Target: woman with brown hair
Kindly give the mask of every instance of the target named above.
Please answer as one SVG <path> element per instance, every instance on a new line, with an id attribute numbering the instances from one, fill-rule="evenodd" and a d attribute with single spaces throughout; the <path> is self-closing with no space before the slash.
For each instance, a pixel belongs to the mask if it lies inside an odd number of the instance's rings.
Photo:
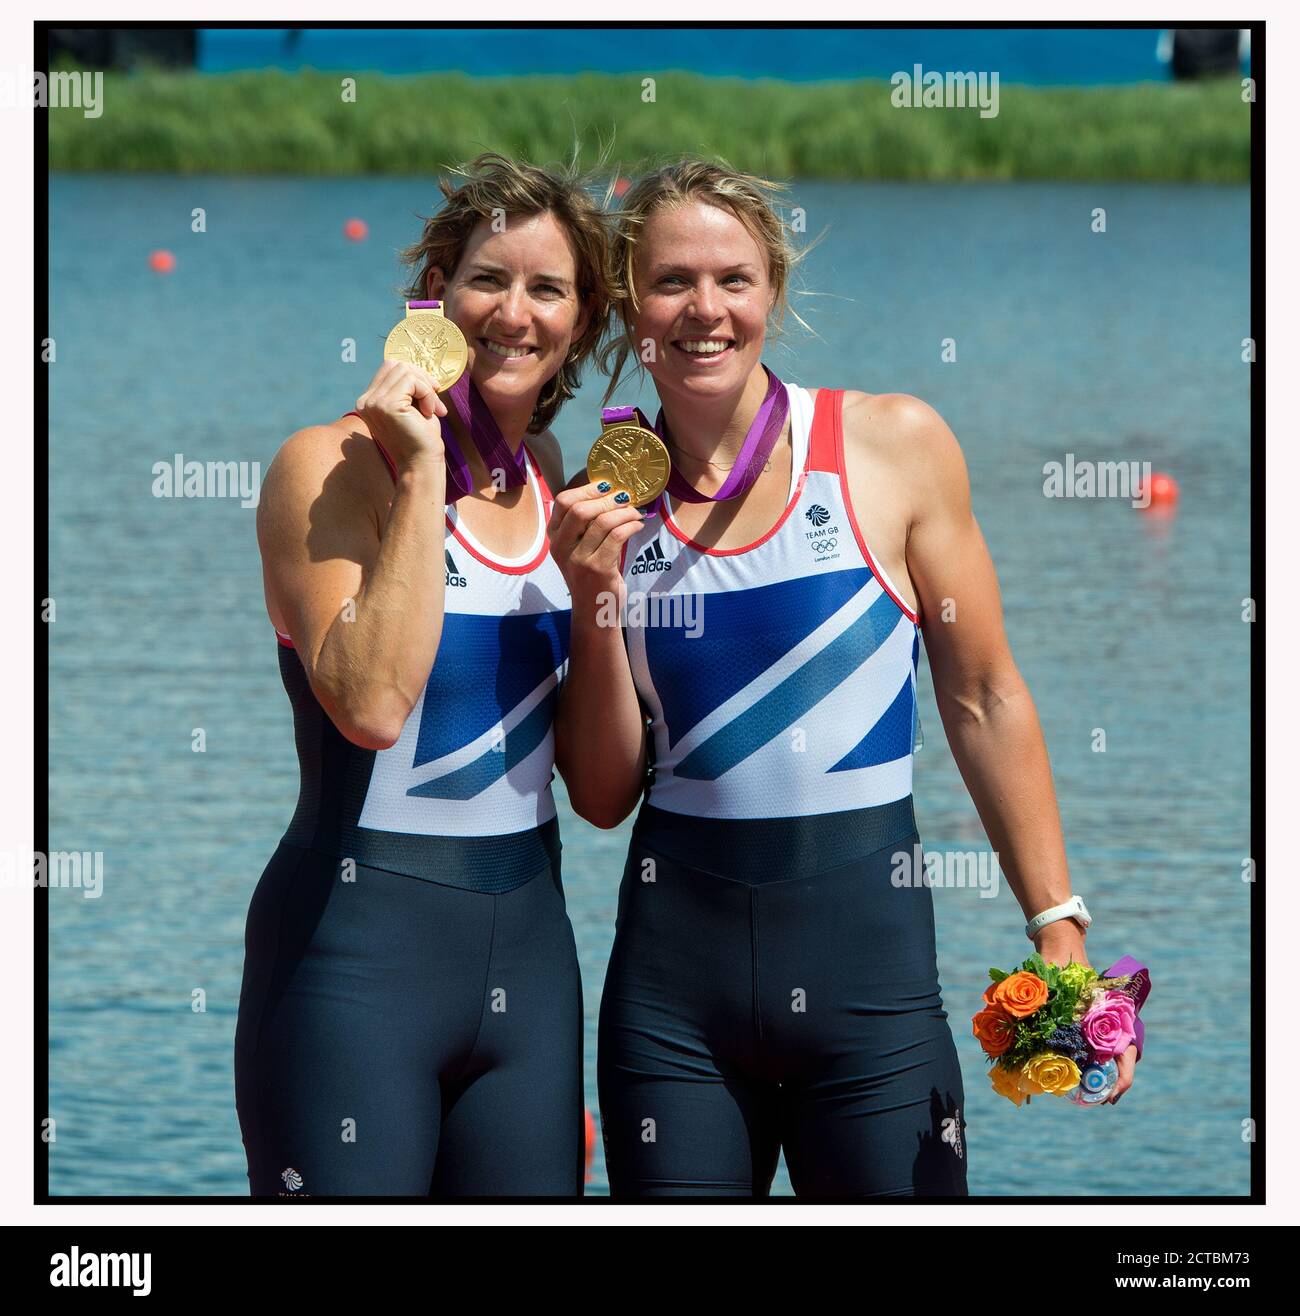
<path id="1" fill-rule="evenodd" d="M 616 938 L 602 995 L 598 1057 L 601 1116 L 611 1188 L 616 1196 L 766 1196 L 782 1148 L 796 1194 L 828 1197 L 965 1196 L 967 1163 L 962 1077 L 937 978 L 932 897 L 922 864 L 911 797 L 919 642 L 924 635 L 948 741 L 1040 952 L 1050 961 L 1083 960 L 1087 911 L 1071 890 L 1049 762 L 1033 704 L 1007 647 L 994 568 L 974 517 L 962 453 L 942 418 L 915 397 L 783 384 L 761 360 L 769 328 L 779 322 L 796 256 L 775 205 L 776 186 L 710 161 L 686 160 L 645 175 L 622 200 L 613 251 L 622 320 L 613 380 L 633 353 L 652 377 L 662 406 L 655 427 L 669 448 L 674 476 L 645 515 L 588 482 L 559 494 L 551 523 L 552 550 L 572 591 L 570 684 L 556 721 L 557 760 L 578 813 L 601 826 L 617 825 L 644 794 L 621 885 Z M 1132 1049 L 1121 1061 L 1120 1093 L 1132 1082 Z"/>
<path id="2" fill-rule="evenodd" d="M 545 526 L 563 469 L 549 425 L 601 337 L 609 303 L 607 237 L 601 208 L 571 171 L 553 172 L 487 154 L 440 183 L 446 202 L 404 256 L 414 275 L 407 297 L 437 303 L 468 344 L 466 376 L 441 398 L 428 371 L 407 361 L 385 361 L 348 415 L 290 436 L 269 470 L 257 515 L 266 597 L 294 719 L 302 782 L 297 812 L 251 899 L 236 1044 L 237 1102 L 253 1195 L 579 1196 L 584 1155 L 581 982 L 560 876 L 560 849 L 553 797 L 553 711 L 566 668 L 569 592 L 548 553 Z"/>

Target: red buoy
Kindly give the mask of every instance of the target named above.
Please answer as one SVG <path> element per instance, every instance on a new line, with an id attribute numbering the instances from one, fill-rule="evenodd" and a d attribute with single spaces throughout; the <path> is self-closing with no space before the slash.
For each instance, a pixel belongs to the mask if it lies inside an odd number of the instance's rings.
<path id="1" fill-rule="evenodd" d="M 344 235 L 348 240 L 357 242 L 365 240 L 368 235 L 368 227 L 364 220 L 357 218 L 349 218 L 344 225 Z"/>
<path id="2" fill-rule="evenodd" d="M 592 1175 L 592 1170 L 596 1133 L 594 1119 L 589 1109 L 584 1107 L 585 1131 L 585 1181 L 590 1182 Z"/>
<path id="3" fill-rule="evenodd" d="M 173 253 L 164 249 L 158 249 L 149 254 L 149 265 L 152 270 L 159 273 L 170 273 L 175 269 L 176 259 Z"/>
<path id="4" fill-rule="evenodd" d="M 1179 488 L 1172 476 L 1163 472 L 1154 472 L 1148 481 L 1143 484 L 1139 492 L 1139 503 L 1145 508 L 1171 509 L 1177 502 L 1179 497 Z"/>
<path id="5" fill-rule="evenodd" d="M 622 198 L 631 187 L 631 180 L 625 177 L 620 176 L 614 183 L 613 191 L 615 198 Z"/>

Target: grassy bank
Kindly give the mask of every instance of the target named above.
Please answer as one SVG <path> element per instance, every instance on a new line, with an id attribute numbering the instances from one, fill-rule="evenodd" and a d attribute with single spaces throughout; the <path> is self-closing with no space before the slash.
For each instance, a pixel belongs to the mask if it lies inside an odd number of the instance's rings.
<path id="1" fill-rule="evenodd" d="M 1250 107 L 1242 103 L 1237 79 L 1189 85 L 1142 84 L 1115 88 L 1001 88 L 998 117 L 982 119 L 978 111 L 893 108 L 888 82 L 875 81 L 806 84 L 709 78 L 681 73 L 657 74 L 655 103 L 643 103 L 640 77 L 599 75 L 480 79 L 457 75 L 419 76 L 359 75 L 356 103 L 342 102 L 339 74 L 266 70 L 224 75 L 154 72 L 105 75 L 102 116 L 90 120 L 74 109 L 49 112 L 50 168 L 75 171 L 155 171 L 189 173 L 421 174 L 489 148 L 544 162 L 567 157 L 576 133 L 590 162 L 600 140 L 614 139 L 611 161 L 630 174 L 651 156 L 682 152 L 719 153 L 739 168 L 779 177 L 930 180 L 1041 179 L 1242 182 L 1249 178 Z"/>

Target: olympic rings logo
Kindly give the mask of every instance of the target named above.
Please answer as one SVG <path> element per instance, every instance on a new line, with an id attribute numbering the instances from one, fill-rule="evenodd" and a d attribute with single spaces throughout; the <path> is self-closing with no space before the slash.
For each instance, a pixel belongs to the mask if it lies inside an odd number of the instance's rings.
<path id="1" fill-rule="evenodd" d="M 836 547 L 837 541 L 834 537 L 826 540 L 811 541 L 811 547 L 815 552 L 823 554 L 832 550 Z"/>

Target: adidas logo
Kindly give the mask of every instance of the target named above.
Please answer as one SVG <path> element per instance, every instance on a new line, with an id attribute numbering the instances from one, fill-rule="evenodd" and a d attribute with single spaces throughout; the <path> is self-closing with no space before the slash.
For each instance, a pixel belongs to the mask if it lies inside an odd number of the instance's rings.
<path id="1" fill-rule="evenodd" d="M 446 582 L 446 587 L 466 587 L 468 583 L 467 578 L 460 574 L 452 556 L 449 550 L 445 550 Z"/>
<path id="2" fill-rule="evenodd" d="M 666 571 L 673 565 L 668 561 L 661 545 L 657 538 L 637 555 L 628 574 L 634 575 Z"/>
<path id="3" fill-rule="evenodd" d="M 963 1158 L 963 1152 L 960 1117 L 960 1109 L 956 1108 L 952 1117 L 943 1119 L 941 1125 L 941 1140 L 951 1146 L 959 1159 Z"/>

